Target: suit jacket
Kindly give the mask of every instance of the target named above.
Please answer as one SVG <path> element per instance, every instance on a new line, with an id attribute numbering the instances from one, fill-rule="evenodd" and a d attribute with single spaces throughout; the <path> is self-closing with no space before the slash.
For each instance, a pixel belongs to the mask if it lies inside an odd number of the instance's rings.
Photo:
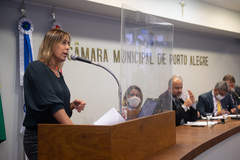
<path id="1" fill-rule="evenodd" d="M 176 126 L 180 126 L 183 119 L 186 124 L 187 122 L 188 121 L 196 121 L 197 119 L 197 110 L 191 107 L 188 107 L 191 109 L 188 109 L 185 113 L 185 111 L 181 106 L 177 107 L 174 101 L 168 91 L 165 92 L 159 96 L 158 101 L 158 103 L 157 108 L 161 110 L 175 110 L 176 124 Z M 182 99 L 181 99 L 180 100 L 182 106 L 184 102 Z"/>
<path id="2" fill-rule="evenodd" d="M 240 101 L 236 95 L 232 93 L 231 94 L 233 102 L 233 103 L 235 106 L 237 102 L 237 105 L 240 105 Z M 239 95 L 237 96 L 240 96 L 240 87 L 236 85 L 235 84 L 234 90 L 235 88 L 235 92 Z"/>
<path id="3" fill-rule="evenodd" d="M 201 115 L 205 117 L 206 115 L 206 113 L 213 113 L 214 105 L 212 93 L 212 91 L 210 91 L 208 92 L 203 94 L 198 97 L 197 109 L 199 110 L 200 114 Z M 230 95 L 228 93 L 225 95 L 225 99 L 224 97 L 220 102 L 222 106 L 222 108 L 227 108 L 230 113 L 230 111 L 233 107 L 234 109 L 234 106 L 231 99 Z M 214 117 L 214 114 L 213 115 Z"/>

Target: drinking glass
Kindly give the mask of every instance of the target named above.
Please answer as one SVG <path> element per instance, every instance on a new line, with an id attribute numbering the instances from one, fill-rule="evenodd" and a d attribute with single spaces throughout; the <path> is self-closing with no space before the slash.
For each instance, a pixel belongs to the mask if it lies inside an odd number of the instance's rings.
<path id="1" fill-rule="evenodd" d="M 206 113 L 207 126 L 211 126 L 212 113 Z"/>

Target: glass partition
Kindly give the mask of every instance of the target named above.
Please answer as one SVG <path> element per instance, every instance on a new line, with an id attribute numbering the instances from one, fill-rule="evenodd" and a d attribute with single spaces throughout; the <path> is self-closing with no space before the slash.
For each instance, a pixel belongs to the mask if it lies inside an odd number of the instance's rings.
<path id="1" fill-rule="evenodd" d="M 173 25 L 160 19 L 159 17 L 140 12 L 130 8 L 130 7 L 123 5 L 121 23 L 121 49 L 120 72 L 120 81 L 122 88 L 122 109 L 120 109 L 121 113 L 125 119 L 135 118 L 138 116 L 145 116 L 166 110 L 171 110 L 171 98 L 169 101 L 168 105 L 165 105 L 164 108 L 157 104 L 159 96 L 169 89 L 168 82 L 172 75 L 172 65 L 171 60 L 173 49 Z M 142 107 L 141 115 L 139 113 Z"/>

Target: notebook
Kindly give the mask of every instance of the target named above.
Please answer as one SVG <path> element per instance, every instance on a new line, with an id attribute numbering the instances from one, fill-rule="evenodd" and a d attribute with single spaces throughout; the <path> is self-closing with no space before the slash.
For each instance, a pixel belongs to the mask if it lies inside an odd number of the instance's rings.
<path id="1" fill-rule="evenodd" d="M 152 98 L 147 98 L 143 105 L 139 114 L 137 118 L 148 116 L 152 115 L 156 113 L 157 113 L 157 107 L 158 99 Z"/>

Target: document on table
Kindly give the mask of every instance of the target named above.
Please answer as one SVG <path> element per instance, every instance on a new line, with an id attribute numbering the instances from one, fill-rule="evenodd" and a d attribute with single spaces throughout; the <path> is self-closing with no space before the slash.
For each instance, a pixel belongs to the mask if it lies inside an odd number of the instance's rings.
<path id="1" fill-rule="evenodd" d="M 236 114 L 231 114 L 229 115 L 227 116 L 229 117 L 236 117 Z M 238 114 L 238 117 L 240 117 L 240 114 Z"/>
<path id="2" fill-rule="evenodd" d="M 97 125 L 112 125 L 117 124 L 123 122 L 125 122 L 125 120 L 118 112 L 115 108 L 113 108 L 111 109 L 100 118 L 95 122 L 92 124 Z"/>
<path id="3" fill-rule="evenodd" d="M 205 121 L 197 121 L 193 122 L 188 122 L 185 124 L 183 125 L 191 125 L 202 126 L 206 126 L 207 124 L 207 122 Z M 213 125 L 219 122 L 217 121 L 209 121 L 210 126 L 211 125 Z"/>
<path id="4" fill-rule="evenodd" d="M 223 115 L 219 116 L 211 117 L 211 119 L 215 119 L 215 120 L 219 119 L 223 119 Z M 225 117 L 225 118 L 230 117 L 236 117 L 236 114 L 230 114 Z M 206 117 L 201 116 L 201 119 L 206 119 Z M 238 116 L 240 116 L 239 114 Z"/>

